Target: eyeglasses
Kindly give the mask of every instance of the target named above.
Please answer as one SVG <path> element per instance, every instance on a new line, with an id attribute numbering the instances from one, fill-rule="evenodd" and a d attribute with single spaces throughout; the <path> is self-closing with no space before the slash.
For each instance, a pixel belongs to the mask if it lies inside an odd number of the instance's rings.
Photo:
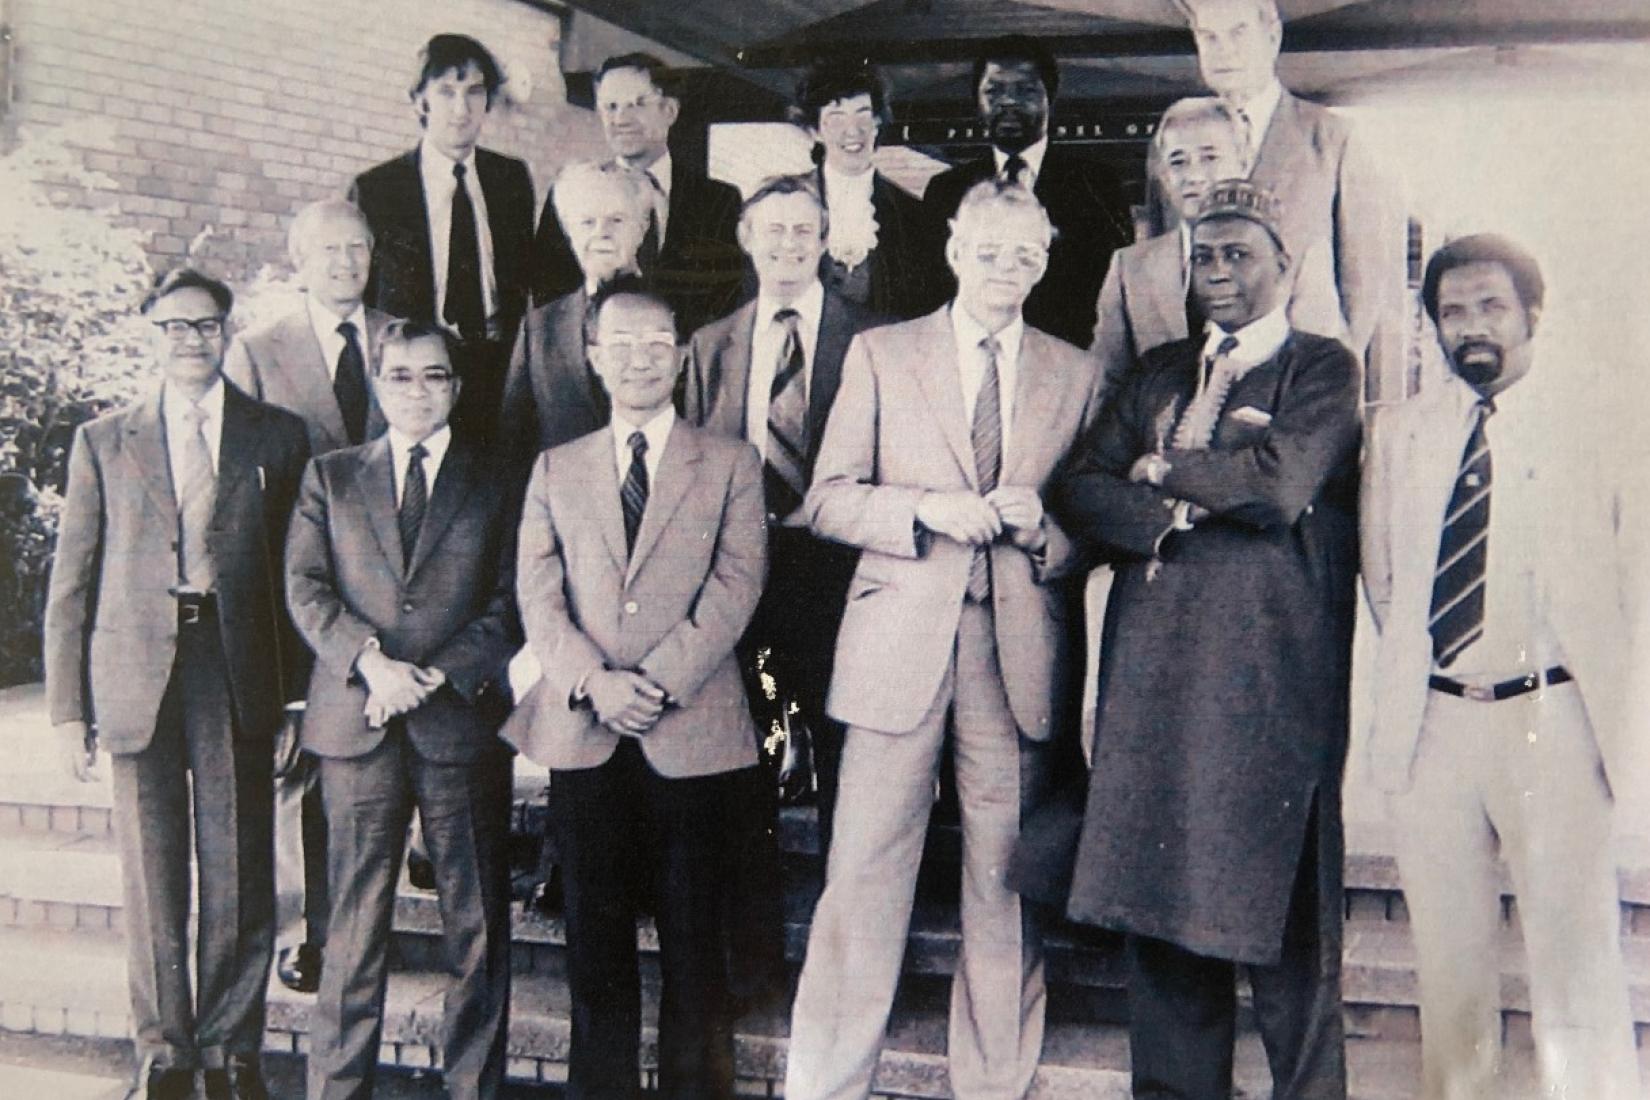
<path id="1" fill-rule="evenodd" d="M 1012 245 L 989 243 L 975 245 L 974 258 L 983 265 L 993 267 L 998 266 L 1000 259 L 1006 257 L 1010 258 L 1016 266 L 1026 270 L 1035 270 L 1046 262 L 1048 255 L 1048 248 L 1039 245 L 1027 244 Z"/>
<path id="2" fill-rule="evenodd" d="M 615 116 L 627 110 L 639 110 L 659 104 L 663 98 L 663 94 L 657 91 L 652 91 L 627 100 L 607 100 L 598 102 L 596 106 L 599 114 L 610 117 Z"/>
<path id="3" fill-rule="evenodd" d="M 677 353 L 677 345 L 673 340 L 658 337 L 646 340 L 611 340 L 592 345 L 593 349 L 598 348 L 617 366 L 627 366 L 636 361 L 639 355 L 655 366 L 667 366 L 673 361 Z"/>
<path id="4" fill-rule="evenodd" d="M 188 319 L 177 318 L 150 322 L 174 342 L 185 340 L 192 332 L 207 340 L 217 339 L 223 335 L 225 328 L 225 322 L 223 317 L 209 317 L 211 318 Z"/>
<path id="5" fill-rule="evenodd" d="M 407 368 L 393 368 L 379 375 L 380 384 L 399 390 L 411 390 L 415 388 L 422 388 L 431 390 L 444 388 L 453 381 L 454 375 L 450 370 L 438 367 L 431 367 L 418 371 Z"/>

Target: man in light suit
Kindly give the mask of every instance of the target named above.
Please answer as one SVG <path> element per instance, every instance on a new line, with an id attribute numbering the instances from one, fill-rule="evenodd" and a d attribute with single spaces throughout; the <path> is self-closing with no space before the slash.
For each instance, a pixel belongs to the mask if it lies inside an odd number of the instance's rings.
<path id="1" fill-rule="evenodd" d="M 1205 84 L 1226 103 L 1238 121 L 1251 167 L 1248 178 L 1274 195 L 1280 203 L 1284 244 L 1290 255 L 1302 260 L 1315 240 L 1328 240 L 1341 313 L 1345 317 L 1347 344 L 1362 358 L 1367 356 L 1378 325 L 1399 306 L 1406 276 L 1407 226 L 1401 210 L 1366 150 L 1357 142 L 1346 123 L 1326 109 L 1289 94 L 1275 74 L 1282 38 L 1282 23 L 1274 0 L 1177 0 L 1187 11 Z"/>
<path id="2" fill-rule="evenodd" d="M 389 427 L 384 438 L 316 458 L 305 475 L 287 546 L 286 591 L 294 622 L 316 654 L 303 727 L 304 749 L 320 758 L 321 784 L 330 826 L 331 952 L 322 976 L 309 1055 L 309 1098 L 371 1097 L 377 1068 L 396 881 L 411 814 L 417 808 L 434 871 L 452 983 L 446 995 L 442 1066 L 448 1095 L 466 1100 L 499 1096 L 503 1078 L 509 986 L 509 893 L 507 856 L 511 755 L 497 739 L 488 695 L 501 690 L 504 665 L 520 640 L 511 591 L 512 483 L 473 441 L 454 436 L 448 421 L 460 390 L 443 329 L 397 320 L 383 333 L 372 381 Z"/>
<path id="3" fill-rule="evenodd" d="M 758 757 L 736 649 L 761 596 L 766 550 L 760 463 L 753 447 L 679 422 L 671 395 L 683 360 L 670 307 L 635 280 L 620 279 L 597 295 L 591 359 L 611 394 L 612 425 L 542 454 L 535 464 L 521 520 L 517 589 L 528 642 L 545 673 L 503 732 L 525 755 L 552 770 L 551 814 L 564 872 L 573 1036 L 566 1093 L 575 1100 L 639 1096 L 640 997 L 635 926 L 638 897 L 652 893 L 660 943 L 659 1088 L 663 1096 L 726 1097 L 733 1093 L 733 1049 L 724 957 L 723 893 L 733 805 L 747 787 Z"/>
<path id="4" fill-rule="evenodd" d="M 308 660 L 279 600 L 281 548 L 309 444 L 300 418 L 247 397 L 220 375 L 232 295 L 222 283 L 186 268 L 164 275 L 142 305 L 163 381 L 157 396 L 80 426 L 74 440 L 45 617 L 47 702 L 68 766 L 83 781 L 100 743 L 112 755 L 114 820 L 124 888 L 128 977 L 137 1052 L 144 1062 L 133 1094 L 152 1100 L 193 1098 L 198 1070 L 210 1100 L 265 1100 L 258 1057 L 263 1043 L 265 993 L 273 943 L 272 758 L 285 704 L 299 698 Z M 197 934 L 187 933 L 193 872 L 198 876 Z M 199 985 L 189 989 L 193 961 Z"/>
<path id="5" fill-rule="evenodd" d="M 963 838 L 961 916 L 963 943 L 953 983 L 949 1051 L 951 1085 L 959 1098 L 1024 1096 L 1040 1056 L 1045 992 L 1038 929 L 1002 880 L 1019 833 L 1022 800 L 1041 791 L 1052 753 L 1077 730 L 1083 663 L 1082 593 L 1084 556 L 1042 509 L 1039 494 L 1098 409 L 1098 376 L 1091 358 L 1021 320 L 1026 296 L 1046 269 L 1052 226 L 1026 187 L 992 179 L 969 191 L 952 222 L 948 258 L 959 285 L 956 302 L 921 319 L 862 332 L 851 346 L 802 509 L 815 533 L 860 549 L 839 636 L 827 710 L 848 726 L 825 889 L 816 909 L 793 1013 L 785 1095 L 794 1098 L 862 1098 L 869 1093 L 903 958 L 919 863 L 943 746 L 953 743 Z"/>
<path id="6" fill-rule="evenodd" d="M 372 235 L 364 216 L 347 201 L 332 199 L 309 204 L 295 216 L 288 235 L 289 256 L 304 289 L 304 306 L 261 328 L 236 337 L 225 358 L 224 376 L 250 395 L 302 416 L 314 456 L 357 444 L 383 433 L 384 420 L 367 383 L 367 366 L 391 317 L 362 303 L 372 249 Z M 326 887 L 326 826 L 317 771 L 311 758 L 298 752 L 299 722 L 293 721 L 277 751 L 276 832 L 277 975 L 284 984 L 298 992 L 315 992 L 322 964 L 328 906 Z"/>
<path id="7" fill-rule="evenodd" d="M 579 287 L 529 311 L 516 342 L 504 388 L 503 404 L 499 412 L 502 440 L 514 459 L 525 469 L 541 451 L 565 443 L 606 425 L 610 417 L 608 396 L 585 356 L 588 305 L 599 288 L 623 272 L 637 272 L 637 254 L 652 216 L 649 186 L 641 175 L 619 163 L 579 162 L 565 167 L 557 178 L 550 197 L 582 277 Z"/>
<path id="8" fill-rule="evenodd" d="M 455 350 L 464 393 L 453 419 L 455 429 L 491 443 L 509 352 L 527 305 L 534 197 L 526 163 L 478 146 L 482 130 L 503 83 L 504 74 L 487 48 L 469 36 L 439 33 L 420 50 L 420 69 L 409 92 L 424 134 L 418 146 L 357 176 L 349 196 L 367 216 L 375 240 L 365 302 L 394 316 L 439 324 L 461 339 Z"/>
<path id="9" fill-rule="evenodd" d="M 1378 631 L 1370 772 L 1391 795 L 1401 877 L 1418 952 L 1425 1100 L 1494 1095 L 1501 1027 L 1499 854 L 1511 870 L 1529 970 L 1530 1000 L 1544 1094 L 1620 1100 L 1642 1094 L 1620 942 L 1618 886 L 1610 842 L 1613 814 L 1646 798 L 1644 716 L 1627 702 L 1633 690 L 1626 571 L 1614 530 L 1623 478 L 1597 455 L 1585 383 L 1533 365 L 1544 287 L 1536 260 L 1505 238 L 1482 234 L 1448 242 L 1428 263 L 1422 293 L 1452 371 L 1443 381 L 1374 414 L 1364 471 L 1363 574 Z"/>
<path id="10" fill-rule="evenodd" d="M 1152 139 L 1150 154 L 1155 180 L 1178 211 L 1179 224 L 1164 232 L 1115 251 L 1099 295 L 1092 350 L 1099 359 L 1105 387 L 1112 391 L 1126 371 L 1151 349 L 1202 332 L 1206 322 L 1190 286 L 1191 226 L 1202 198 L 1216 181 L 1247 177 L 1250 165 L 1231 109 L 1216 97 L 1180 99 L 1166 110 Z M 1294 329 L 1344 338 L 1345 330 L 1326 241 L 1317 241 L 1293 263 L 1289 318 Z"/>

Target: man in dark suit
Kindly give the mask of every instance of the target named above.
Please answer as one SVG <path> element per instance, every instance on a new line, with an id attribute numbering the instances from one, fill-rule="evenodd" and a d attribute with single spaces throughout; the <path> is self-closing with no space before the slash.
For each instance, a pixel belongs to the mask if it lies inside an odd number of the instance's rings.
<path id="1" fill-rule="evenodd" d="M 741 646 L 748 688 L 761 693 L 761 671 L 773 677 L 774 697 L 753 696 L 763 737 L 786 733 L 780 780 L 786 796 L 793 796 L 810 781 L 809 757 L 818 781 L 821 851 L 828 849 L 842 731 L 825 713 L 825 698 L 846 591 L 858 556 L 854 549 L 813 536 L 796 511 L 806 491 L 851 338 L 877 320 L 864 308 L 825 289 L 819 277 L 820 256 L 828 238 L 824 207 L 811 177 L 795 176 L 767 180 L 744 204 L 738 235 L 758 277 L 758 298 L 705 327 L 692 336 L 683 408 L 687 420 L 754 444 L 763 456 L 770 568 L 763 599 Z"/>
<path id="2" fill-rule="evenodd" d="M 661 987 L 658 1032 L 659 1094 L 676 1097 L 730 1097 L 733 1092 L 733 1044 L 724 947 L 725 880 L 736 805 L 757 763 L 755 737 L 735 649 L 760 598 L 767 551 L 759 460 L 752 446 L 679 422 L 671 403 L 682 356 L 669 306 L 633 281 L 619 280 L 597 299 L 591 358 L 609 390 L 614 416 L 609 426 L 547 452 L 535 462 L 520 527 L 518 593 L 526 634 L 545 674 L 505 727 L 505 736 L 529 757 L 553 770 L 552 820 L 564 864 L 572 1036 L 566 1095 L 577 1100 L 639 1097 L 641 1007 L 635 920 L 639 897 L 652 894 L 659 934 Z"/>
<path id="3" fill-rule="evenodd" d="M 1049 499 L 1067 528 L 1101 545 L 1116 569 L 1101 640 L 1097 723 L 1089 794 L 1068 907 L 1071 918 L 1128 933 L 1132 1068 L 1135 1096 L 1211 1097 L 1232 1095 L 1236 964 L 1245 964 L 1278 1098 L 1345 1097 L 1347 1085 L 1340 989 L 1343 851 L 1340 790 L 1346 751 L 1358 541 L 1359 370 L 1354 356 L 1339 340 L 1291 330 L 1287 316 L 1290 265 L 1272 195 L 1242 180 L 1211 187 L 1192 230 L 1192 279 L 1209 331 L 1160 346 L 1126 374 Z"/>
<path id="4" fill-rule="evenodd" d="M 489 696 L 502 689 L 503 666 L 520 641 L 512 596 L 512 483 L 473 441 L 454 435 L 448 420 L 460 392 L 443 329 L 399 320 L 385 332 L 373 379 L 389 432 L 374 442 L 316 458 L 305 474 L 287 546 L 286 594 L 297 627 L 316 654 L 303 729 L 304 748 L 320 758 L 321 783 L 330 826 L 331 948 L 321 984 L 309 1057 L 309 1098 L 371 1097 L 377 1067 L 396 880 L 410 817 L 417 808 L 434 871 L 453 986 L 447 991 L 442 1063 L 448 1095 L 465 1100 L 498 1097 L 504 1071 L 509 979 L 509 900 L 507 854 L 511 781 L 510 754 L 498 739 Z"/>
<path id="5" fill-rule="evenodd" d="M 644 53 L 632 53 L 605 59 L 595 75 L 596 108 L 612 158 L 642 173 L 650 180 L 652 221 L 639 253 L 641 270 L 673 305 L 681 331 L 688 332 L 731 309 L 739 296 L 743 265 L 735 234 L 741 195 L 732 185 L 706 178 L 673 158 L 667 139 L 681 108 L 667 69 L 660 59 Z M 544 303 L 578 288 L 584 279 L 552 200 L 545 201 L 534 243 L 534 302 Z"/>
<path id="6" fill-rule="evenodd" d="M 114 824 L 122 868 L 130 995 L 137 1052 L 144 1061 L 134 1093 L 152 1100 L 189 1100 L 199 1070 L 210 1100 L 265 1100 L 260 1068 L 267 978 L 273 945 L 272 758 L 285 703 L 299 698 L 308 660 L 278 597 L 282 543 L 309 446 L 300 418 L 247 397 L 220 376 L 232 295 L 225 285 L 187 268 L 165 275 L 143 303 L 163 381 L 157 396 L 79 427 L 74 441 L 45 618 L 47 702 L 70 771 L 86 780 L 99 743 L 112 755 Z M 195 936 L 186 934 L 191 893 L 191 832 L 200 905 Z M 190 990 L 192 962 L 199 984 Z"/>
<path id="7" fill-rule="evenodd" d="M 382 435 L 384 420 L 367 384 L 367 367 L 391 317 L 362 303 L 372 251 L 372 233 L 363 215 L 345 200 L 331 199 L 310 204 L 297 214 L 288 232 L 289 255 L 305 291 L 302 307 L 254 331 L 237 335 L 225 358 L 224 376 L 249 394 L 303 417 L 314 456 Z M 328 907 L 326 888 L 326 825 L 314 759 L 298 751 L 298 722 L 289 723 L 277 753 L 276 832 L 277 975 L 286 986 L 300 992 L 315 992 L 322 965 Z"/>
<path id="8" fill-rule="evenodd" d="M 528 302 L 529 257 L 532 245 L 533 187 L 525 162 L 478 147 L 482 129 L 504 78 L 498 64 L 483 45 L 466 35 L 434 35 L 420 53 L 421 68 L 410 93 L 424 131 L 419 146 L 356 177 L 350 195 L 367 217 L 374 235 L 373 261 L 365 298 L 367 304 L 399 317 L 437 323 L 459 337 L 455 364 L 465 385 L 452 421 L 456 430 L 490 442 L 509 350 Z"/>
<path id="9" fill-rule="evenodd" d="M 989 41 L 973 65 L 972 83 L 980 118 L 994 146 L 989 155 L 947 170 L 930 180 L 923 200 L 936 231 L 931 239 L 944 244 L 944 227 L 971 186 L 993 176 L 1029 185 L 1057 230 L 1048 258 L 1048 272 L 1025 303 L 1025 322 L 1085 349 L 1091 344 L 1096 314 L 1096 301 L 1111 253 L 1132 240 L 1132 221 L 1115 179 L 1106 168 L 1049 145 L 1048 122 L 1060 79 L 1056 61 L 1039 41 L 1019 35 Z M 946 270 L 942 251 L 929 259 L 940 270 Z"/>

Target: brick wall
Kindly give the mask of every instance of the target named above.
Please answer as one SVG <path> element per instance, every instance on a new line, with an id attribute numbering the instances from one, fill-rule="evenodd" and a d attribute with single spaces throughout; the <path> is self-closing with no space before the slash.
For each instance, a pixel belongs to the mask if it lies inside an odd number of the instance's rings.
<path id="1" fill-rule="evenodd" d="M 541 196 L 560 164 L 602 153 L 599 128 L 592 113 L 565 105 L 557 63 L 559 19 L 516 0 L 8 0 L 15 37 L 14 101 L 0 131 L 8 148 L 23 127 L 34 129 L 101 117 L 106 133 L 85 150 L 86 166 L 112 178 L 121 218 L 143 230 L 156 265 L 176 260 L 201 230 L 213 226 L 212 265 L 231 278 L 245 279 L 264 264 L 284 262 L 287 220 L 307 201 L 342 192 L 354 174 L 415 144 L 419 130 L 406 96 L 417 49 L 433 32 L 458 31 L 479 37 L 503 60 L 523 101 L 496 103 L 483 144 L 528 160 Z"/>

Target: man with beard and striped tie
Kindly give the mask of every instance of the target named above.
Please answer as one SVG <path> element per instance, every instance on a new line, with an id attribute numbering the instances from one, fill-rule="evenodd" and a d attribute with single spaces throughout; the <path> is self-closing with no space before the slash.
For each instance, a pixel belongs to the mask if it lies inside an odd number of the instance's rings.
<path id="1" fill-rule="evenodd" d="M 793 1012 L 785 1096 L 798 1100 L 865 1098 L 869 1093 L 901 970 L 923 845 L 944 747 L 952 746 L 962 829 L 961 952 L 953 981 L 948 1049 L 950 1081 L 958 1097 L 1018 1097 L 1029 1089 L 1041 1051 L 1046 996 L 1038 921 L 1003 881 L 1025 805 L 1037 799 L 1078 734 L 1084 647 L 1082 590 L 1087 559 L 1043 510 L 1039 494 L 1099 410 L 1098 370 L 1091 356 L 1025 323 L 1021 308 L 1046 269 L 1053 226 L 1030 189 L 990 178 L 968 190 L 952 221 L 948 258 L 958 283 L 956 301 L 920 319 L 867 330 L 851 343 L 801 511 L 816 535 L 859 549 L 838 639 L 827 710 L 847 727 L 824 891 L 816 908 Z"/>
<path id="2" fill-rule="evenodd" d="M 1564 413 L 1585 406 L 1585 382 L 1532 369 L 1545 289 L 1536 260 L 1507 239 L 1486 233 L 1450 241 L 1429 260 L 1421 293 L 1452 371 L 1415 397 L 1374 414 L 1364 475 L 1363 572 L 1378 632 L 1370 772 L 1391 795 L 1399 866 L 1419 958 L 1425 1100 L 1496 1095 L 1501 1028 L 1501 857 L 1511 871 L 1528 965 L 1532 1021 L 1544 1094 L 1619 1100 L 1642 1095 L 1621 949 L 1618 886 L 1610 842 L 1614 812 L 1645 798 L 1643 715 L 1627 703 L 1632 683 L 1628 580 L 1615 540 L 1622 482 Z"/>

